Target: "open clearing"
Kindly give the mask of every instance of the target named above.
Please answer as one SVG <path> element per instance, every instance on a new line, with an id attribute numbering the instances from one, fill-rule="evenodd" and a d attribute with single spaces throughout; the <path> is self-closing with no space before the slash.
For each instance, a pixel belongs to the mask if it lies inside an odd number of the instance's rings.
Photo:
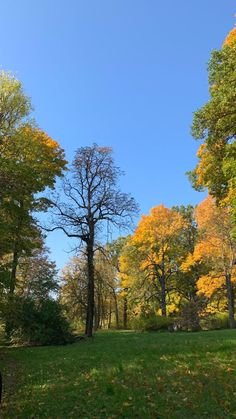
<path id="1" fill-rule="evenodd" d="M 67 346 L 23 348 L 2 348 L 0 357 L 1 369 L 4 375 L 5 387 L 3 407 L 1 417 L 6 418 L 153 418 L 232 418 L 236 417 L 236 331 L 219 331 L 192 333 L 138 333 L 127 331 L 97 333 L 94 339 Z"/>

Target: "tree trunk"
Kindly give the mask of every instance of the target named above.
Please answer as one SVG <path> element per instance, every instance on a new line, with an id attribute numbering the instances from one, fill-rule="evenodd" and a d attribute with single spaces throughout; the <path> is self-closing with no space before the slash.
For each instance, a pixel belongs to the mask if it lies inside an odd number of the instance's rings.
<path id="1" fill-rule="evenodd" d="M 127 319 L 128 319 L 127 315 L 128 305 L 128 301 L 126 295 L 124 298 L 123 314 L 123 323 L 124 329 L 127 329 L 128 324 Z"/>
<path id="2" fill-rule="evenodd" d="M 12 265 L 10 278 L 10 282 L 8 299 L 8 303 L 12 311 L 13 307 L 12 305 L 13 301 L 14 294 L 16 283 L 16 274 L 18 263 L 18 259 L 19 259 L 17 250 L 15 250 L 13 254 Z M 7 319 L 6 321 L 5 328 L 5 334 L 7 339 L 9 339 L 11 335 L 13 329 L 13 325 L 11 320 Z"/>
<path id="3" fill-rule="evenodd" d="M 86 328 L 85 333 L 87 337 L 92 337 L 93 331 L 94 308 L 94 256 L 93 245 L 93 241 L 90 240 L 87 244 L 87 248 L 88 280 L 87 302 L 86 324 Z"/>
<path id="4" fill-rule="evenodd" d="M 12 295 L 14 294 L 16 283 L 16 274 L 18 263 L 18 251 L 16 250 L 14 250 L 12 262 L 12 266 L 10 278 L 10 283 L 9 294 Z"/>
<path id="5" fill-rule="evenodd" d="M 109 310 L 108 325 L 108 329 L 110 329 L 111 325 L 111 312 L 112 314 L 111 305 L 111 299 L 109 302 Z"/>
<path id="6" fill-rule="evenodd" d="M 98 297 L 97 312 L 97 328 L 100 328 L 101 318 L 101 303 L 100 292 L 99 290 Z"/>
<path id="7" fill-rule="evenodd" d="M 99 326 L 98 321 L 98 307 L 96 303 L 94 305 L 94 327 L 95 331 L 97 330 Z"/>
<path id="8" fill-rule="evenodd" d="M 115 305 L 115 311 L 116 325 L 116 329 L 119 329 L 119 314 L 118 307 L 117 296 L 115 290 L 113 290 L 113 293 Z"/>
<path id="9" fill-rule="evenodd" d="M 160 279 L 161 293 L 161 308 L 162 316 L 166 317 L 167 316 L 166 303 L 166 288 L 165 279 L 163 278 Z"/>
<path id="10" fill-rule="evenodd" d="M 228 306 L 229 324 L 229 328 L 231 329 L 235 328 L 234 311 L 234 293 L 230 274 L 227 274 L 226 277 L 227 298 L 228 302 Z"/>

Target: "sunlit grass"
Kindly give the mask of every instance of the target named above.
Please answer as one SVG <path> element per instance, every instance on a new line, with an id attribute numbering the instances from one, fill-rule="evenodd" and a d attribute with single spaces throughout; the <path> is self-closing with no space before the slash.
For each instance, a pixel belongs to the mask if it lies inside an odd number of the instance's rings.
<path id="1" fill-rule="evenodd" d="M 5 377 L 12 370 L 16 380 L 8 378 L 9 387 L 14 388 L 14 392 L 6 392 L 4 400 L 3 418 L 65 418 L 70 417 L 79 418 L 198 418 L 206 417 L 215 418 L 232 418 L 236 416 L 236 331 L 218 331 L 198 333 L 155 333 L 113 332 L 98 333 L 93 340 L 67 346 L 31 348 L 4 348 L 1 362 Z"/>

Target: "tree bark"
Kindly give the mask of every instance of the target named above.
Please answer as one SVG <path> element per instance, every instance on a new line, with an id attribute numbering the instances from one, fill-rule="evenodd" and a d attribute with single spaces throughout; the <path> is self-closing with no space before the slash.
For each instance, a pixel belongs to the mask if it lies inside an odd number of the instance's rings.
<path id="1" fill-rule="evenodd" d="M 108 323 L 108 329 L 112 328 L 111 327 L 111 312 L 112 314 L 111 300 L 109 302 L 109 308 Z"/>
<path id="2" fill-rule="evenodd" d="M 94 308 L 94 258 L 93 241 L 89 240 L 87 244 L 87 248 L 88 280 L 87 302 L 86 324 L 86 326 L 85 333 L 87 337 L 92 337 L 93 331 Z"/>
<path id="3" fill-rule="evenodd" d="M 123 314 L 123 323 L 124 329 L 127 329 L 128 324 L 128 320 L 127 322 L 128 318 L 127 314 L 128 306 L 128 301 L 126 295 L 124 298 Z"/>
<path id="4" fill-rule="evenodd" d="M 10 283 L 9 294 L 12 295 L 14 294 L 16 283 L 16 274 L 18 263 L 18 251 L 15 249 L 13 254 L 12 265 L 10 280 Z"/>
<path id="5" fill-rule="evenodd" d="M 97 330 L 99 326 L 98 323 L 98 307 L 95 301 L 94 308 L 94 327 L 95 331 Z"/>
<path id="6" fill-rule="evenodd" d="M 165 279 L 163 278 L 160 279 L 161 293 L 161 308 L 162 316 L 166 317 L 167 316 L 166 303 L 166 288 Z"/>
<path id="7" fill-rule="evenodd" d="M 231 274 L 227 274 L 226 277 L 227 298 L 228 302 L 228 306 L 229 324 L 229 328 L 231 329 L 235 328 L 234 311 L 234 293 L 231 278 Z"/>
<path id="8" fill-rule="evenodd" d="M 119 314 L 118 307 L 117 296 L 115 290 L 113 290 L 113 293 L 115 305 L 115 309 L 116 325 L 116 329 L 119 329 Z"/>
<path id="9" fill-rule="evenodd" d="M 17 250 L 17 246 L 15 246 L 15 249 L 13 253 L 12 264 L 11 268 L 10 281 L 9 288 L 8 303 L 10 306 L 12 311 L 12 304 L 15 290 L 16 284 L 16 275 L 19 257 L 18 251 Z M 8 319 L 6 320 L 5 329 L 5 334 L 7 339 L 9 339 L 11 335 L 13 328 L 12 321 Z"/>

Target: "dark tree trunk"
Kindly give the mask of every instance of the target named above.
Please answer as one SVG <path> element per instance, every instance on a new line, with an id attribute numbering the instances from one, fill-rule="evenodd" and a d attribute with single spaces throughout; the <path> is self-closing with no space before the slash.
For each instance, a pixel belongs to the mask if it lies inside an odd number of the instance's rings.
<path id="1" fill-rule="evenodd" d="M 109 302 L 109 308 L 108 323 L 108 329 L 110 329 L 111 325 L 111 315 L 112 311 L 111 304 L 111 299 Z"/>
<path id="2" fill-rule="evenodd" d="M 128 324 L 128 320 L 127 322 L 128 318 L 127 314 L 128 308 L 128 301 L 126 295 L 124 298 L 123 314 L 123 323 L 124 329 L 127 329 Z"/>
<path id="3" fill-rule="evenodd" d="M 166 303 L 166 288 L 165 279 L 163 278 L 160 279 L 161 293 L 161 308 L 162 316 L 166 317 L 167 316 Z"/>
<path id="4" fill-rule="evenodd" d="M 113 293 L 115 305 L 115 309 L 116 325 L 116 329 L 119 329 L 119 314 L 118 307 L 117 296 L 115 290 L 113 290 Z"/>
<path id="5" fill-rule="evenodd" d="M 96 303 L 94 305 L 94 327 L 95 331 L 99 328 L 98 319 L 98 307 Z"/>
<path id="6" fill-rule="evenodd" d="M 12 262 L 12 266 L 10 279 L 10 283 L 9 294 L 12 295 L 14 294 L 16 283 L 16 274 L 18 263 L 18 259 L 19 259 L 18 255 L 18 251 L 16 250 L 14 250 Z"/>
<path id="7" fill-rule="evenodd" d="M 97 328 L 100 328 L 101 322 L 101 302 L 100 293 L 99 291 L 98 296 L 97 312 Z"/>
<path id="8" fill-rule="evenodd" d="M 87 244 L 87 253 L 88 275 L 88 282 L 87 303 L 86 324 L 86 328 L 85 333 L 87 337 L 92 337 L 93 331 L 94 309 L 94 258 L 93 241 L 90 240 Z"/>
<path id="9" fill-rule="evenodd" d="M 16 284 L 16 275 L 18 263 L 19 255 L 18 257 L 18 252 L 16 249 L 13 254 L 12 265 L 10 277 L 10 282 L 8 300 L 8 304 L 9 304 L 12 311 L 13 307 L 12 304 L 15 290 Z M 5 334 L 7 339 L 9 339 L 11 335 L 13 329 L 13 325 L 11 320 L 9 319 L 6 320 L 5 329 Z"/>
<path id="10" fill-rule="evenodd" d="M 106 317 L 105 315 L 104 302 L 101 294 L 101 301 L 100 316 L 100 321 L 101 327 L 104 327 L 106 322 Z"/>
<path id="11" fill-rule="evenodd" d="M 229 324 L 229 328 L 231 329 L 235 328 L 234 311 L 234 293 L 230 274 L 227 274 L 226 277 L 227 298 L 228 302 L 228 306 Z"/>

